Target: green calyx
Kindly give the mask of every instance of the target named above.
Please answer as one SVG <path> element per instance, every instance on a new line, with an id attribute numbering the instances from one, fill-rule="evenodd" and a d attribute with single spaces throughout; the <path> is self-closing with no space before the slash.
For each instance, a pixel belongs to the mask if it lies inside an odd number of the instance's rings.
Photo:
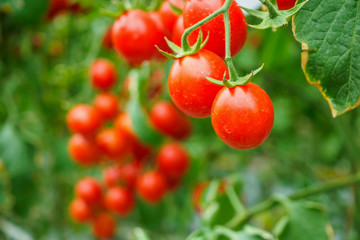
<path id="1" fill-rule="evenodd" d="M 154 11 L 160 8 L 162 1 L 163 0 L 124 0 L 118 1 L 118 0 L 113 2 L 113 7 L 112 5 L 113 10 L 109 10 L 105 8 L 100 9 L 100 13 L 111 18 L 116 18 L 118 17 L 123 13 L 130 10 L 135 9 L 140 9 L 144 11 L 149 12 Z M 170 5 L 176 13 L 175 9 L 179 9 L 170 4 Z"/>
<path id="2" fill-rule="evenodd" d="M 263 63 L 260 67 L 255 70 L 251 71 L 250 73 L 245 76 L 238 76 L 238 75 L 233 67 L 235 66 L 231 65 L 228 65 L 228 68 L 230 72 L 229 74 L 230 78 L 228 79 L 226 78 L 226 74 L 225 72 L 222 80 L 218 80 L 208 77 L 206 77 L 207 80 L 217 85 L 224 86 L 228 88 L 232 88 L 236 86 L 239 86 L 248 84 L 255 75 L 261 71 L 264 65 Z"/>
<path id="3" fill-rule="evenodd" d="M 288 10 L 279 10 L 276 4 L 272 4 L 270 1 L 266 0 L 259 0 L 267 7 L 268 11 L 265 12 L 251 9 L 240 6 L 240 7 L 246 11 L 251 15 L 262 20 L 261 24 L 255 25 L 248 24 L 249 27 L 260 30 L 269 28 L 276 29 L 287 25 L 288 23 L 287 19 L 292 16 L 300 10 L 308 1 L 305 1 L 299 4 Z"/>
<path id="4" fill-rule="evenodd" d="M 184 57 L 184 56 L 193 55 L 199 52 L 206 44 L 208 42 L 209 36 L 210 35 L 208 35 L 204 42 L 203 39 L 203 35 L 201 30 L 200 29 L 199 34 L 197 41 L 194 45 L 190 46 L 187 42 L 188 46 L 183 46 L 181 47 L 172 42 L 165 37 L 165 39 L 169 47 L 173 52 L 172 54 L 164 51 L 162 50 L 157 46 L 156 47 L 159 51 L 161 53 L 166 57 L 175 60 Z"/>

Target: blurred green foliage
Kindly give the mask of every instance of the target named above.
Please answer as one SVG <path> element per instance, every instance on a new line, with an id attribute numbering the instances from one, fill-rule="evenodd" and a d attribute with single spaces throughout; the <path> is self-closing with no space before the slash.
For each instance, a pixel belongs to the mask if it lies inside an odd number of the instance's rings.
<path id="1" fill-rule="evenodd" d="M 0 194 L 0 239 L 92 239 L 89 228 L 72 223 L 67 214 L 68 204 L 73 196 L 73 185 L 82 176 L 91 175 L 101 178 L 101 168 L 83 169 L 72 162 L 67 153 L 67 141 L 69 133 L 65 125 L 65 116 L 70 107 L 78 103 L 91 103 L 95 93 L 90 87 L 88 79 L 88 67 L 96 57 L 110 58 L 117 66 L 120 81 L 119 88 L 129 70 L 119 56 L 101 48 L 102 37 L 113 20 L 98 13 L 105 1 L 83 1 L 89 11 L 84 15 L 62 15 L 50 22 L 43 21 L 47 1 L 22 1 L 26 7 L 16 8 L 16 1 L 7 0 L 0 3 Z M 139 201 L 135 211 L 129 218 L 119 220 L 117 239 L 130 239 L 130 231 L 135 227 L 141 227 L 148 230 L 153 239 L 184 239 L 190 232 L 199 227 L 199 220 L 191 205 L 191 190 L 198 181 L 214 178 L 221 178 L 234 175 L 242 179 L 244 188 L 242 197 L 247 206 L 251 206 L 275 193 L 288 193 L 302 187 L 357 171 L 359 167 L 360 150 L 360 123 L 359 110 L 355 110 L 333 120 L 326 102 L 316 88 L 308 84 L 301 70 L 299 45 L 293 38 L 290 27 L 275 31 L 250 31 L 247 44 L 234 60 L 240 72 L 246 73 L 265 62 L 264 70 L 253 79 L 264 88 L 274 102 L 275 120 L 273 131 L 267 141 L 256 150 L 240 151 L 230 149 L 217 138 L 212 128 L 210 119 L 193 120 L 195 133 L 185 144 L 192 157 L 192 166 L 184 182 L 176 193 L 168 196 L 159 206 L 151 206 Z M 359 239 L 360 224 L 359 189 L 355 187 L 318 196 L 311 200 L 323 202 L 330 215 L 337 239 Z M 252 221 L 257 225 L 267 229 L 274 226 L 275 212 L 263 214 Z M 163 67 L 169 69 L 170 63 Z"/>

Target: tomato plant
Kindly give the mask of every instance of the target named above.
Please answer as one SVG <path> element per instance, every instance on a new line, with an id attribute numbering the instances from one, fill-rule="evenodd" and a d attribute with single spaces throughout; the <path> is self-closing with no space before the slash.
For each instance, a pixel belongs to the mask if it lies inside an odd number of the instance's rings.
<path id="1" fill-rule="evenodd" d="M 207 239 L 296 240 L 360 239 L 360 200 L 359 149 L 360 115 L 357 107 L 360 99 L 358 39 L 359 33 L 358 1 L 350 0 L 297 0 L 166 0 L 108 1 L 68 0 L 6 1 L 0 3 L 0 167 L 0 239 L 98 239 L 161 240 L 174 239 L 203 240 Z"/>

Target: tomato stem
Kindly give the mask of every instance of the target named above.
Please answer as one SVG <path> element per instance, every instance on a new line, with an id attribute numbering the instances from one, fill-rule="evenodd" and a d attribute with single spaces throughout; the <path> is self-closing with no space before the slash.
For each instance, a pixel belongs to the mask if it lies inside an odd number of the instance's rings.
<path id="1" fill-rule="evenodd" d="M 302 189 L 294 193 L 287 196 L 290 200 L 298 200 L 302 199 L 318 194 L 335 190 L 344 187 L 355 184 L 360 182 L 360 171 L 356 174 L 350 175 L 344 177 L 319 184 Z M 226 226 L 230 228 L 237 229 L 242 226 L 253 217 L 258 214 L 268 210 L 280 204 L 276 197 L 272 197 L 261 203 L 253 207 L 248 209 L 245 213 L 241 212 L 234 217 Z"/>
<path id="2" fill-rule="evenodd" d="M 185 30 L 182 36 L 182 40 L 181 41 L 182 47 L 185 52 L 190 50 L 191 49 L 189 44 L 187 40 L 189 35 L 195 30 L 203 25 L 207 23 L 221 14 L 228 12 L 229 9 L 233 0 L 226 0 L 223 6 L 216 11 L 211 14 L 202 20 L 190 27 Z"/>
<path id="3" fill-rule="evenodd" d="M 267 8 L 269 13 L 270 18 L 273 19 L 277 17 L 278 15 L 279 17 L 279 13 L 277 11 L 279 10 L 275 9 L 275 6 L 268 0 L 259 0 L 265 5 L 266 5 Z"/>

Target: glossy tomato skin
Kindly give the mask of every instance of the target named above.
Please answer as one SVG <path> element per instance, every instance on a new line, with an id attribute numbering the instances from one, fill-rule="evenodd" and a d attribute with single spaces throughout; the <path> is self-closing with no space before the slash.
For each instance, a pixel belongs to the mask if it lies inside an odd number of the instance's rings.
<path id="1" fill-rule="evenodd" d="M 108 92 L 102 92 L 95 97 L 94 104 L 95 109 L 99 112 L 104 119 L 111 119 L 115 117 L 117 115 L 119 107 L 118 99 L 116 95 Z"/>
<path id="2" fill-rule="evenodd" d="M 74 106 L 68 113 L 66 119 L 67 125 L 70 130 L 74 132 L 85 134 L 91 134 L 95 132 L 100 128 L 102 124 L 102 120 L 101 116 L 97 110 L 91 106 L 83 104 L 81 104 Z"/>
<path id="3" fill-rule="evenodd" d="M 164 42 L 164 34 L 157 24 L 149 14 L 141 10 L 134 9 L 126 12 L 119 17 L 113 24 L 112 37 L 114 48 L 132 65 L 140 65 L 143 61 L 150 60 L 159 55 L 155 45 L 162 45 Z"/>
<path id="4" fill-rule="evenodd" d="M 295 6 L 296 0 L 277 0 L 278 8 L 280 10 L 287 10 L 293 8 Z"/>
<path id="5" fill-rule="evenodd" d="M 136 188 L 137 192 L 143 200 L 149 203 L 155 204 L 161 201 L 165 195 L 167 190 L 167 184 L 166 179 L 161 173 L 154 171 L 148 171 L 150 172 L 145 173 L 138 178 Z"/>
<path id="6" fill-rule="evenodd" d="M 92 85 L 95 89 L 100 90 L 107 90 L 111 88 L 115 85 L 117 79 L 117 75 L 115 66 L 109 61 L 105 59 L 96 59 L 92 64 L 90 68 L 90 77 Z"/>
<path id="7" fill-rule="evenodd" d="M 68 146 L 68 150 L 71 157 L 75 162 L 81 165 L 86 166 L 92 165 L 98 163 L 100 159 L 101 155 L 95 141 L 91 138 L 84 136 L 81 134 L 74 134 L 69 140 Z"/>
<path id="8" fill-rule="evenodd" d="M 91 207 L 82 199 L 80 198 L 76 198 L 70 203 L 69 208 L 69 214 L 74 221 L 81 223 L 87 222 L 87 221 L 91 220 L 92 216 L 92 211 Z"/>
<path id="9" fill-rule="evenodd" d="M 97 181 L 97 180 L 91 177 L 86 177 L 81 179 L 77 182 L 77 183 L 75 187 L 75 192 L 77 197 L 82 199 L 88 204 L 91 206 L 97 205 L 101 205 L 102 203 L 102 190 L 100 185 Z"/>
<path id="10" fill-rule="evenodd" d="M 225 1 L 226 0 L 187 0 L 185 6 L 183 14 L 184 18 L 184 26 L 187 28 L 195 24 L 220 8 L 221 8 Z M 234 1 L 230 7 L 229 14 L 231 25 L 231 52 L 232 56 L 236 55 L 242 48 L 245 42 L 247 34 L 247 26 L 245 17 L 240 7 Z M 222 14 L 201 27 L 205 39 L 210 33 L 209 41 L 204 48 L 212 51 L 224 59 L 225 55 L 225 31 L 223 14 Z M 199 30 L 195 30 L 188 38 L 190 44 L 194 44 L 196 41 L 198 36 Z"/>
<path id="11" fill-rule="evenodd" d="M 109 210 L 113 211 L 119 215 L 121 216 L 125 216 L 129 214 L 133 209 L 135 204 L 135 199 L 134 201 L 133 193 L 128 189 L 124 187 L 119 186 L 115 186 L 115 187 L 110 188 L 105 195 L 105 205 Z"/>
<path id="12" fill-rule="evenodd" d="M 170 3 L 174 6 L 180 9 L 183 9 L 185 4 L 186 3 L 182 0 L 166 0 L 168 1 L 164 1 L 160 8 L 159 13 L 160 14 L 162 18 L 167 31 L 171 32 L 179 16 L 173 10 L 170 5 Z"/>
<path id="13" fill-rule="evenodd" d="M 189 155 L 185 149 L 181 144 L 174 142 L 165 144 L 161 147 L 156 158 L 158 168 L 160 172 L 161 172 L 166 176 L 172 179 L 178 179 L 182 177 L 187 171 L 189 167 L 190 161 Z"/>
<path id="14" fill-rule="evenodd" d="M 108 213 L 104 212 L 97 215 L 94 219 L 92 223 L 92 230 L 95 237 L 102 239 L 106 239 L 111 238 L 115 235 L 116 227 L 116 222 L 112 216 Z"/>
<path id="15" fill-rule="evenodd" d="M 176 21 L 173 28 L 172 33 L 172 40 L 176 45 L 181 46 L 181 44 L 182 36 L 185 30 L 183 16 L 182 14 Z"/>
<path id="16" fill-rule="evenodd" d="M 157 130 L 163 133 L 163 134 L 174 138 L 180 140 L 186 139 L 190 135 L 192 130 L 192 126 L 190 120 L 179 111 L 171 102 L 165 101 L 162 101 L 155 103 L 150 112 L 150 118 L 151 122 Z"/>
<path id="17" fill-rule="evenodd" d="M 169 74 L 168 84 L 169 92 L 173 102 L 177 107 L 180 110 L 187 115 L 196 118 L 204 118 L 210 116 L 212 103 L 215 97 L 222 87 L 208 81 L 205 76 L 217 79 L 223 79 L 224 73 L 227 72 L 227 67 L 223 60 L 215 54 L 207 50 L 200 50 L 197 54 L 188 56 L 175 60 Z"/>
<path id="18" fill-rule="evenodd" d="M 270 134 L 274 120 L 274 109 L 270 98 L 262 88 L 251 82 L 243 86 L 239 86 L 229 89 L 224 87 L 218 94 L 215 100 L 212 108 L 211 117 L 213 127 L 216 133 L 221 140 L 228 145 L 233 148 L 241 150 L 251 149 L 256 147 L 263 143 Z"/>
<path id="19" fill-rule="evenodd" d="M 97 134 L 96 140 L 97 144 L 102 152 L 106 154 L 109 158 L 111 158 L 115 160 L 124 156 L 128 153 L 128 145 L 127 140 L 125 136 L 114 129 L 104 129 Z"/>

